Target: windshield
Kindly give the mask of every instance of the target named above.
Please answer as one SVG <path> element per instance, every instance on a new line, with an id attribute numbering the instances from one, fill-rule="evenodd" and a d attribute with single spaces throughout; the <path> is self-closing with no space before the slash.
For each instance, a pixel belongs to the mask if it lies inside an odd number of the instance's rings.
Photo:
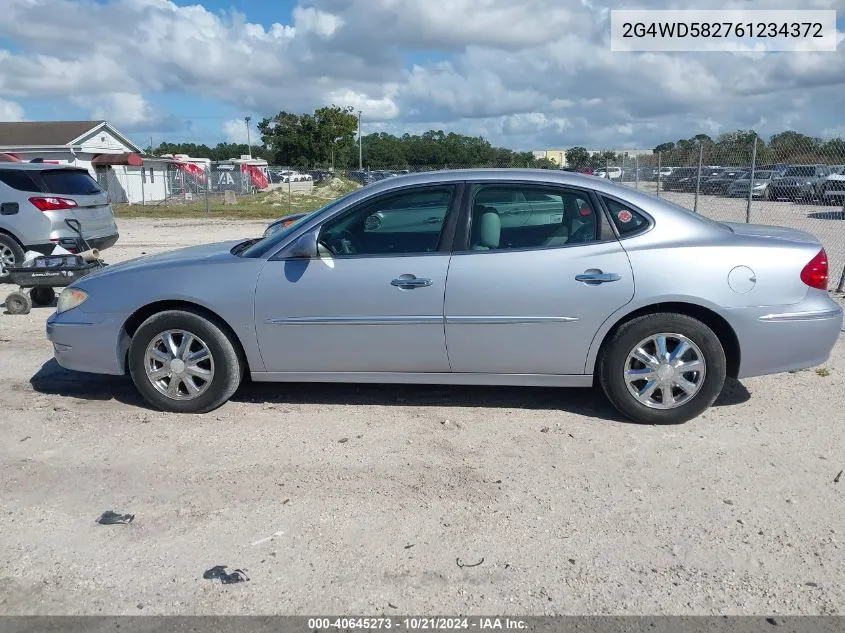
<path id="1" fill-rule="evenodd" d="M 759 171 L 755 172 L 755 180 L 759 179 L 762 180 L 766 180 L 771 178 L 771 171 Z"/>
<path id="2" fill-rule="evenodd" d="M 783 177 L 792 177 L 811 176 L 815 176 L 815 168 L 811 166 L 806 166 L 804 167 L 792 167 L 786 170 Z"/>
<path id="3" fill-rule="evenodd" d="M 333 201 L 317 210 L 310 213 L 287 226 L 271 234 L 252 243 L 242 252 L 237 253 L 239 256 L 247 258 L 256 258 L 264 255 L 275 247 L 280 243 L 293 231 L 299 227 L 304 223 L 319 215 L 326 213 L 342 203 L 348 198 L 358 192 L 356 191 L 345 195 Z"/>

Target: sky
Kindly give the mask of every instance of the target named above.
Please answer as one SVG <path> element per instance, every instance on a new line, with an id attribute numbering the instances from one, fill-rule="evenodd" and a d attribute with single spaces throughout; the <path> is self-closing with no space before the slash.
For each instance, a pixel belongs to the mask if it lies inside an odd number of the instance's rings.
<path id="1" fill-rule="evenodd" d="M 609 51 L 609 9 L 614 8 L 701 8 L 694 0 L 167 0 L 0 0 L 0 121 L 106 119 L 141 146 L 166 140 L 213 144 L 246 141 L 245 115 L 252 117 L 251 139 L 258 138 L 257 121 L 283 111 L 299 113 L 334 104 L 362 110 L 363 132 L 418 133 L 432 128 L 484 136 L 496 144 L 524 151 L 581 145 L 593 149 L 651 148 L 663 141 L 751 128 L 765 136 L 788 129 L 822 137 L 845 136 L 845 10 L 838 15 L 839 45 L 836 53 L 626 53 Z M 845 0 L 722 0 L 707 3 L 708 8 L 845 8 Z"/>

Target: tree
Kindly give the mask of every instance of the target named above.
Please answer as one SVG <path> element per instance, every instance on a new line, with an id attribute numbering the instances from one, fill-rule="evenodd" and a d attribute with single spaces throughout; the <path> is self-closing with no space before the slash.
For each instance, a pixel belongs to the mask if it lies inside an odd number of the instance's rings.
<path id="1" fill-rule="evenodd" d="M 653 149 L 653 153 L 656 154 L 667 152 L 675 148 L 675 142 L 665 142 L 658 145 Z"/>
<path id="2" fill-rule="evenodd" d="M 821 150 L 822 142 L 820 139 L 811 137 L 794 131 L 786 131 L 773 135 L 770 139 L 769 145 L 773 154 L 778 162 L 804 162 L 809 158 L 809 162 L 815 162 Z"/>
<path id="3" fill-rule="evenodd" d="M 334 106 L 319 108 L 312 114 L 296 114 L 281 112 L 271 118 L 264 118 L 258 126 L 264 144 L 272 154 L 273 163 L 301 167 L 310 167 L 329 164 L 333 151 L 337 162 L 341 160 L 344 166 L 348 164 L 350 155 L 349 148 L 355 144 L 355 136 L 357 129 L 357 118 L 352 107 L 343 108 Z"/>
<path id="4" fill-rule="evenodd" d="M 576 168 L 586 167 L 590 160 L 590 153 L 583 147 L 578 146 L 571 148 L 565 152 L 565 156 L 567 165 Z"/>

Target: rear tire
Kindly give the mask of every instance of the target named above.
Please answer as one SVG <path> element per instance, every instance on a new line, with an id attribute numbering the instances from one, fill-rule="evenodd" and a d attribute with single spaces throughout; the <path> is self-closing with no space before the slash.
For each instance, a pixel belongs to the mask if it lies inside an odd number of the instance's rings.
<path id="1" fill-rule="evenodd" d="M 0 283 L 10 283 L 10 277 L 7 268 L 19 266 L 22 264 L 24 257 L 24 250 L 16 240 L 7 234 L 0 233 Z"/>
<path id="2" fill-rule="evenodd" d="M 32 302 L 30 297 L 27 293 L 20 291 L 15 291 L 6 296 L 5 305 L 7 312 L 11 315 L 24 315 L 30 313 L 32 306 Z"/>
<path id="3" fill-rule="evenodd" d="M 234 343 L 220 326 L 203 316 L 186 310 L 170 310 L 153 315 L 141 324 L 133 336 L 129 350 L 129 370 L 138 391 L 153 406 L 164 411 L 179 413 L 203 413 L 216 409 L 230 399 L 242 381 L 244 368 Z"/>
<path id="4" fill-rule="evenodd" d="M 637 422 L 649 424 L 678 424 L 694 418 L 710 407 L 722 390 L 726 375 L 726 360 L 724 350 L 717 336 L 707 325 L 689 316 L 673 313 L 655 313 L 636 318 L 622 325 L 605 345 L 600 358 L 598 371 L 600 383 L 610 402 L 625 416 Z M 641 363 L 633 356 L 637 348 L 646 348 L 648 358 L 659 361 L 660 365 Z M 663 334 L 667 356 L 661 359 L 656 347 L 645 341 L 656 340 Z M 685 366 L 699 370 L 679 371 Z M 679 353 L 678 358 L 670 360 L 674 351 Z M 687 351 L 682 353 L 681 341 Z"/>

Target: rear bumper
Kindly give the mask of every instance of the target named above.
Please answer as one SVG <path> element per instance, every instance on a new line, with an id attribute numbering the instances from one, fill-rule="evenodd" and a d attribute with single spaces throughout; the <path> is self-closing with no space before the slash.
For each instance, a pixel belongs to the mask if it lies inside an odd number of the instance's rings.
<path id="1" fill-rule="evenodd" d="M 75 250 L 77 247 L 78 238 L 62 237 L 56 242 L 28 245 L 25 246 L 25 250 L 30 250 L 38 252 L 45 255 L 50 254 L 57 245 L 59 245 L 68 250 Z M 119 240 L 119 233 L 115 233 L 109 235 L 97 237 L 86 237 L 85 240 L 91 248 L 95 248 L 99 250 L 104 250 L 114 245 Z"/>
<path id="2" fill-rule="evenodd" d="M 49 317 L 46 326 L 46 336 L 53 344 L 55 360 L 64 368 L 79 371 L 103 374 L 124 375 L 124 361 L 129 344 L 129 338 L 123 329 L 124 318 L 120 315 L 111 314 L 95 315 L 84 313 L 77 308 L 59 315 L 55 313 Z"/>
<path id="3" fill-rule="evenodd" d="M 810 290 L 804 302 L 791 306 L 740 308 L 727 310 L 727 316 L 737 335 L 741 350 L 739 378 L 778 373 L 818 366 L 826 361 L 842 330 L 843 318 L 842 308 L 823 291 Z"/>

